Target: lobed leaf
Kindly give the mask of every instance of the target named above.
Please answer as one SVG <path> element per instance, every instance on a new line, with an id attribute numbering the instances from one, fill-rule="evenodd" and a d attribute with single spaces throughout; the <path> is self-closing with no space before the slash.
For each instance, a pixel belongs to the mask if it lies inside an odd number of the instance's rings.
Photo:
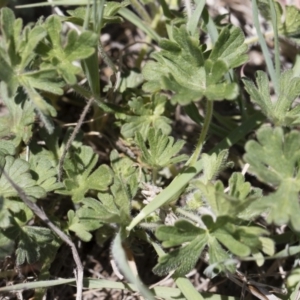
<path id="1" fill-rule="evenodd" d="M 292 131 L 284 134 L 283 129 L 279 127 L 273 129 L 269 127 L 263 127 L 258 130 L 257 135 L 258 141 L 249 141 L 246 145 L 246 153 L 244 158 L 250 165 L 250 172 L 256 175 L 258 179 L 265 183 L 277 187 L 276 191 L 262 198 L 256 206 L 261 209 L 266 209 L 269 211 L 268 218 L 268 222 L 273 222 L 278 225 L 286 224 L 290 222 L 295 230 L 300 230 L 300 224 L 298 216 L 300 209 L 298 200 L 298 196 L 300 189 L 298 166 L 300 158 L 300 135 L 298 131 Z"/>
<path id="2" fill-rule="evenodd" d="M 197 101 L 204 97 L 213 100 L 234 99 L 238 93 L 238 88 L 236 84 L 225 82 L 224 75 L 232 68 L 239 66 L 247 60 L 245 53 L 248 47 L 244 44 L 244 37 L 242 31 L 238 28 L 231 28 L 227 27 L 222 30 L 218 40 L 213 49 L 208 55 L 207 59 L 203 59 L 207 55 L 199 44 L 198 40 L 188 34 L 183 26 L 179 28 L 173 28 L 173 41 L 163 39 L 160 44 L 162 51 L 151 54 L 155 61 L 148 62 L 143 69 L 143 73 L 146 83 L 142 86 L 145 91 L 154 93 L 163 90 L 173 91 L 172 102 L 187 105 L 193 101 Z"/>
<path id="3" fill-rule="evenodd" d="M 117 114 L 118 118 L 122 119 L 122 123 L 124 123 L 121 128 L 122 135 L 126 138 L 134 137 L 135 134 L 138 130 L 144 138 L 147 137 L 150 128 L 161 129 L 163 133 L 167 135 L 172 131 L 170 126 L 171 120 L 163 115 L 165 112 L 165 108 L 167 99 L 165 96 L 157 94 L 150 98 L 152 99 L 139 97 L 135 98 L 128 102 L 130 110 L 127 114 Z"/>
<path id="4" fill-rule="evenodd" d="M 16 159 L 11 156 L 6 156 L 5 161 L 4 170 L 9 177 L 16 184 L 29 196 L 35 197 L 37 199 L 45 197 L 46 193 L 44 189 L 37 185 L 36 181 L 32 179 L 30 172 L 30 165 L 25 161 L 21 159 Z M 11 185 L 4 174 L 2 169 L 0 169 L 0 191 L 1 195 L 5 198 L 18 196 L 17 192 Z"/>
<path id="5" fill-rule="evenodd" d="M 256 85 L 248 79 L 243 79 L 244 85 L 245 83 L 245 88 L 249 94 L 252 100 L 260 106 L 263 112 L 275 125 L 284 126 L 288 126 L 295 125 L 299 124 L 300 120 L 299 115 L 299 105 L 293 106 L 293 103 L 296 99 L 300 93 L 300 77 L 295 77 L 293 70 L 287 70 L 280 75 L 279 82 L 280 86 L 277 100 L 273 103 L 271 102 L 268 77 L 266 73 L 259 71 L 256 74 Z"/>
<path id="6" fill-rule="evenodd" d="M 85 194 L 91 189 L 99 191 L 105 191 L 112 182 L 113 176 L 110 168 L 106 165 L 102 165 L 92 172 L 92 171 L 96 164 L 97 160 L 96 155 L 90 147 L 86 146 L 82 146 L 77 148 L 70 158 L 65 161 L 64 168 L 68 177 L 64 181 L 65 186 L 65 190 L 57 191 L 58 193 L 67 195 L 71 195 L 74 202 L 79 202 L 83 200 Z"/>
<path id="7" fill-rule="evenodd" d="M 94 53 L 98 38 L 96 34 L 90 31 L 86 31 L 79 35 L 76 31 L 72 30 L 68 32 L 66 45 L 63 48 L 62 44 L 60 34 L 62 27 L 61 22 L 58 16 L 50 16 L 45 23 L 45 27 L 48 33 L 52 47 L 44 46 L 40 48 L 40 53 L 44 60 L 50 62 L 56 69 L 61 75 L 67 83 L 72 84 L 76 84 L 76 75 L 80 72 L 79 68 L 73 65 L 73 61 L 87 58 Z"/>
<path id="8" fill-rule="evenodd" d="M 149 145 L 149 150 L 146 146 L 142 136 L 138 131 L 136 135 L 135 141 L 139 147 L 142 153 L 141 160 L 147 165 L 151 168 L 160 168 L 186 160 L 188 156 L 184 155 L 175 156 L 180 150 L 183 146 L 184 142 L 182 141 L 176 141 L 174 144 L 174 138 L 163 134 L 161 130 L 159 129 L 150 128 L 148 134 L 147 138 Z"/>

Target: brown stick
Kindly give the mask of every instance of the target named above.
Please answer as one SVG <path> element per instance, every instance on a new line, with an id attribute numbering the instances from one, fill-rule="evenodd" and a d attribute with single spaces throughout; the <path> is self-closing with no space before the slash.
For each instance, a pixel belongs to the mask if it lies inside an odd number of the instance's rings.
<path id="1" fill-rule="evenodd" d="M 93 96 L 92 98 L 89 99 L 81 114 L 79 119 L 70 137 L 67 142 L 61 157 L 59 160 L 58 167 L 58 181 L 61 182 L 62 178 L 62 170 L 64 161 L 68 151 L 80 128 L 86 116 L 88 111 L 94 100 Z"/>
<path id="2" fill-rule="evenodd" d="M 54 232 L 67 244 L 70 246 L 77 269 L 77 273 L 75 270 L 76 283 L 77 291 L 76 300 L 82 300 L 83 276 L 83 266 L 80 259 L 78 252 L 75 245 L 69 237 L 55 225 L 51 222 L 43 210 L 33 202 L 29 200 L 25 193 L 23 189 L 18 186 L 9 176 L 3 168 L 3 174 L 11 185 L 17 192 L 19 196 L 22 200 L 34 213 L 37 216 Z"/>

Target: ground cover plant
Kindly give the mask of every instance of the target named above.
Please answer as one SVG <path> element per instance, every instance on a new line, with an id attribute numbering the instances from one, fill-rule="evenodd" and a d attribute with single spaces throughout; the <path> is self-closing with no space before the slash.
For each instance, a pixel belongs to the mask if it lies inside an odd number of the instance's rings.
<path id="1" fill-rule="evenodd" d="M 300 14 L 298 2 L 264 0 L 242 1 L 250 14 L 244 27 L 238 8 L 228 1 L 227 12 L 219 1 L 132 0 L 128 1 L 74 1 L 68 0 L 24 5 L 17 8 L 23 11 L 42 6 L 53 6 L 52 14 L 27 24 L 4 1 L 0 1 L 0 188 L 0 299 L 158 299 L 299 299 L 300 276 L 299 257 L 300 209 L 299 202 L 300 180 L 300 113 L 299 104 L 300 84 L 299 53 Z M 250 60 L 254 53 L 262 62 L 255 64 Z"/>

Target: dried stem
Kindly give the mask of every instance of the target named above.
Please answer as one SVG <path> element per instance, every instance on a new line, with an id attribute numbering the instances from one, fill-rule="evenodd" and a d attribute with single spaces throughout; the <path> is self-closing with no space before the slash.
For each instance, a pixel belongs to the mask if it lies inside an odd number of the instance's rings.
<path id="1" fill-rule="evenodd" d="M 75 245 L 72 241 L 69 236 L 68 236 L 55 225 L 51 222 L 43 210 L 33 202 L 29 200 L 25 193 L 23 189 L 16 184 L 2 168 L 3 174 L 11 185 L 17 192 L 19 196 L 22 200 L 33 212 L 37 216 L 59 237 L 67 244 L 69 245 L 72 251 L 74 261 L 76 265 L 77 271 L 75 274 L 76 276 L 76 281 L 77 291 L 76 300 L 82 300 L 83 276 L 83 266 L 81 261 L 77 250 Z"/>
<path id="2" fill-rule="evenodd" d="M 95 98 L 91 97 L 84 108 L 84 109 L 70 137 L 67 142 L 61 157 L 59 161 L 58 168 L 58 181 L 61 182 L 62 178 L 62 169 L 65 158 L 70 147 L 76 136 L 77 135 L 80 128 L 94 100 L 94 99 Z"/>

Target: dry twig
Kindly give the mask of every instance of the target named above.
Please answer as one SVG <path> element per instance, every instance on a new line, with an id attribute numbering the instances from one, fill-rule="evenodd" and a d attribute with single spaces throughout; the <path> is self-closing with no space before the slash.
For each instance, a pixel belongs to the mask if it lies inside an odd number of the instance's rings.
<path id="1" fill-rule="evenodd" d="M 9 176 L 2 167 L 3 174 L 11 185 L 17 192 L 19 196 L 22 200 L 33 212 L 37 216 L 54 232 L 67 244 L 70 246 L 77 269 L 77 273 L 75 270 L 76 283 L 77 291 L 76 300 L 82 300 L 83 276 L 83 266 L 81 262 L 80 257 L 75 245 L 69 237 L 55 225 L 51 222 L 43 210 L 33 202 L 29 200 L 22 188 L 19 187 Z"/>

